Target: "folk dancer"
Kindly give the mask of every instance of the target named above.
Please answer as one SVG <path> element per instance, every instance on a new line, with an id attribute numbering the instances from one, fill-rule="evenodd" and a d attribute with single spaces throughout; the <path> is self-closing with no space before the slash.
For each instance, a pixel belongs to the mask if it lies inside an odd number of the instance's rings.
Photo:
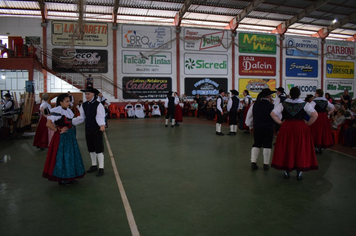
<path id="1" fill-rule="evenodd" d="M 223 98 L 225 94 L 225 91 L 221 89 L 219 90 L 219 94 L 217 98 L 217 103 L 216 108 L 217 108 L 216 112 L 217 114 L 216 129 L 216 135 L 222 136 L 224 135 L 221 131 L 221 126 L 223 122 L 223 113 L 224 115 L 223 108 Z"/>
<path id="2" fill-rule="evenodd" d="M 237 112 L 239 107 L 240 101 L 238 97 L 239 94 L 237 90 L 233 89 L 235 90 L 230 90 L 232 95 L 229 99 L 227 105 L 227 110 L 229 113 L 229 118 L 230 132 L 227 134 L 230 135 L 236 135 L 237 131 Z"/>

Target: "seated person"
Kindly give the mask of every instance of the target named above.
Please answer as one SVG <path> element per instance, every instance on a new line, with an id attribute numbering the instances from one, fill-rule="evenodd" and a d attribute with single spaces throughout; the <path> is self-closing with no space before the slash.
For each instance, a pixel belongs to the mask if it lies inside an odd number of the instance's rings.
<path id="1" fill-rule="evenodd" d="M 356 133 L 356 118 L 355 120 L 356 114 L 356 108 L 353 108 L 353 110 L 350 114 L 350 121 L 349 126 L 344 132 L 344 146 L 349 146 L 355 148 L 356 148 L 356 137 L 355 139 Z"/>
<path id="2" fill-rule="evenodd" d="M 160 99 L 157 104 L 160 108 L 161 114 L 165 114 L 165 110 L 164 103 L 160 102 L 162 101 Z"/>
<path id="3" fill-rule="evenodd" d="M 127 117 L 130 118 L 134 118 L 135 114 L 134 108 L 132 104 L 130 103 L 132 102 L 127 102 L 129 103 L 125 106 L 124 110 L 125 109 L 127 113 Z"/>
<path id="4" fill-rule="evenodd" d="M 147 100 L 144 105 L 144 109 L 145 117 L 149 117 L 151 114 L 151 106 L 148 101 L 149 100 Z"/>
<path id="5" fill-rule="evenodd" d="M 197 100 L 194 100 L 193 103 L 190 108 L 191 114 L 193 117 L 195 115 L 195 111 L 198 109 L 198 105 Z"/>
<path id="6" fill-rule="evenodd" d="M 343 123 L 344 123 L 345 119 L 346 119 L 344 115 L 345 113 L 346 112 L 342 109 L 339 109 L 336 116 L 331 116 L 332 123 L 330 124 L 332 124 L 332 128 L 333 130 L 337 130 L 339 125 Z"/>
<path id="7" fill-rule="evenodd" d="M 152 114 L 151 112 L 152 116 L 161 116 L 161 112 L 159 106 L 158 107 L 157 103 L 153 103 L 155 104 L 152 106 Z"/>
<path id="8" fill-rule="evenodd" d="M 188 116 L 190 108 L 191 108 L 191 106 L 188 100 L 185 100 L 183 108 L 183 116 Z"/>
<path id="9" fill-rule="evenodd" d="M 136 103 L 134 107 L 135 107 L 135 116 L 138 118 L 143 118 L 145 117 L 144 108 L 140 103 Z"/>

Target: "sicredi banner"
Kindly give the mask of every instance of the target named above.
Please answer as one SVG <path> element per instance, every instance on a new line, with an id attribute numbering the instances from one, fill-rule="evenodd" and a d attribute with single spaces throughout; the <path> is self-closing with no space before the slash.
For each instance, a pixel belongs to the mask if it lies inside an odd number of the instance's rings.
<path id="1" fill-rule="evenodd" d="M 135 51 L 122 51 L 122 73 L 125 74 L 172 74 L 172 56 L 170 52 L 160 52 L 153 54 L 146 53 L 146 55 L 141 52 Z"/>
<path id="2" fill-rule="evenodd" d="M 123 93 L 123 98 L 126 99 L 166 99 L 167 95 L 172 89 L 172 79 L 169 77 L 123 77 L 122 81 Z"/>
<path id="3" fill-rule="evenodd" d="M 325 56 L 329 58 L 335 58 L 345 59 L 352 59 L 352 58 L 355 54 L 355 43 L 346 41 L 334 41 L 326 40 L 326 51 Z M 350 57 L 348 58 L 348 56 L 352 56 Z"/>
<path id="4" fill-rule="evenodd" d="M 79 31 L 78 27 L 77 22 L 73 21 L 74 22 L 68 21 L 52 21 L 52 45 L 64 45 L 87 46 L 106 47 L 108 44 L 108 24 L 104 23 L 92 22 L 85 22 L 84 29 L 84 34 L 83 39 L 80 39 Z"/>
<path id="5" fill-rule="evenodd" d="M 318 81 L 316 80 L 291 80 L 287 79 L 286 82 L 286 93 L 289 94 L 291 88 L 296 87 L 297 87 L 300 89 L 301 93 L 300 97 L 303 98 L 304 98 L 309 94 L 310 94 L 314 95 L 316 90 L 318 89 Z"/>
<path id="6" fill-rule="evenodd" d="M 173 46 L 171 44 L 172 36 L 172 30 L 170 27 L 160 26 L 150 26 L 144 25 L 146 26 L 136 25 L 122 25 L 121 31 L 121 35 L 122 47 L 125 48 L 148 49 L 154 49 L 159 47 L 161 49 L 169 49 Z"/>
<path id="7" fill-rule="evenodd" d="M 354 62 L 340 61 L 335 61 L 327 60 L 326 63 L 326 77 L 329 78 L 336 78 L 353 79 L 354 77 Z"/>
<path id="8" fill-rule="evenodd" d="M 253 34 L 249 33 L 239 33 L 239 52 L 242 53 L 248 53 L 269 54 L 276 54 L 276 36 L 274 35 Z"/>
<path id="9" fill-rule="evenodd" d="M 326 83 L 326 92 L 330 94 L 334 99 L 340 99 L 340 96 L 343 95 L 344 91 L 344 90 L 348 90 L 351 98 L 354 97 L 354 82 L 350 81 L 343 81 L 327 80 Z"/>
<path id="10" fill-rule="evenodd" d="M 305 39 L 299 38 L 287 37 L 286 42 L 286 47 L 287 45 L 286 51 L 286 55 L 289 56 L 294 56 L 313 57 L 317 57 L 318 55 L 318 40 L 314 39 Z"/>
<path id="11" fill-rule="evenodd" d="M 219 94 L 219 89 L 223 89 L 226 93 L 228 88 L 227 82 L 228 82 L 227 78 L 185 78 L 185 94 L 190 98 L 197 95 L 197 94 L 202 95 L 209 95 L 214 96 Z"/>
<path id="12" fill-rule="evenodd" d="M 266 57 L 246 56 L 239 56 L 239 75 L 260 76 L 275 76 L 276 74 L 276 58 L 274 57 Z"/>
<path id="13" fill-rule="evenodd" d="M 185 74 L 190 75 L 227 75 L 228 73 L 228 65 L 227 67 L 228 56 L 226 55 L 208 54 L 193 54 L 187 53 L 185 54 L 184 55 L 184 70 Z"/>
<path id="14" fill-rule="evenodd" d="M 244 79 L 239 79 L 239 97 L 242 98 L 243 98 L 243 92 L 244 90 L 248 90 L 252 98 L 257 98 L 258 95 L 263 89 L 268 88 L 273 91 L 277 90 L 276 89 L 276 80 L 274 79 L 254 79 L 242 78 Z"/>
<path id="15" fill-rule="evenodd" d="M 55 71 L 67 73 L 108 73 L 108 50 L 86 49 L 62 48 L 53 48 L 52 51 L 53 58 L 52 59 L 52 69 Z"/>
<path id="16" fill-rule="evenodd" d="M 227 51 L 228 45 L 227 35 L 228 35 L 227 31 L 222 30 L 218 31 L 214 30 L 199 29 L 189 28 L 185 28 L 184 31 L 184 49 L 186 50 L 207 51 Z"/>
<path id="17" fill-rule="evenodd" d="M 292 58 L 286 58 L 286 76 L 289 77 L 318 77 L 318 61 L 316 60 L 296 59 Z"/>

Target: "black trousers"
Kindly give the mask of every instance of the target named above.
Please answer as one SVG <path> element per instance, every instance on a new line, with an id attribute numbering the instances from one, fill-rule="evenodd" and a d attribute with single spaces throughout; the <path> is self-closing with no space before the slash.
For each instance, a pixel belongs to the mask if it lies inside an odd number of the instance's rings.
<path id="1" fill-rule="evenodd" d="M 272 148 L 272 146 L 274 130 L 269 128 L 255 128 L 254 131 L 254 142 L 253 147 L 262 148 L 260 147 L 267 148 Z"/>
<path id="2" fill-rule="evenodd" d="M 103 133 L 102 131 L 98 130 L 87 130 L 85 131 L 86 141 L 87 147 L 89 152 L 101 153 L 104 152 Z"/>
<path id="3" fill-rule="evenodd" d="M 223 122 L 223 115 L 220 114 L 222 113 L 218 110 L 216 111 L 217 113 L 217 122 L 216 123 L 222 124 Z"/>
<path id="4" fill-rule="evenodd" d="M 175 117 L 175 107 L 171 108 L 168 108 L 167 111 L 166 115 L 166 119 L 169 119 L 170 115 L 171 116 L 173 120 Z"/>
<path id="5" fill-rule="evenodd" d="M 237 111 L 230 111 L 229 114 L 229 125 L 237 125 Z"/>

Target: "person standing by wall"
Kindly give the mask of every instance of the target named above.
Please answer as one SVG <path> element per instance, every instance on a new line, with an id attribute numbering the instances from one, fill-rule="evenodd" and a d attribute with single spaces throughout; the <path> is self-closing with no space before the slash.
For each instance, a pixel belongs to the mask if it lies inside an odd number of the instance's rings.
<path id="1" fill-rule="evenodd" d="M 224 115 L 223 108 L 223 98 L 225 94 L 225 91 L 221 89 L 219 91 L 219 96 L 218 94 L 216 109 L 217 107 L 217 113 L 216 130 L 216 135 L 224 136 L 222 135 L 225 135 L 221 132 L 221 128 L 223 121 L 223 113 Z"/>
<path id="2" fill-rule="evenodd" d="M 93 86 L 93 82 L 94 82 L 91 74 L 89 74 L 87 79 L 86 80 L 86 88 L 91 88 L 95 86 Z"/>
<path id="3" fill-rule="evenodd" d="M 172 92 L 170 91 L 167 95 L 167 97 L 165 101 L 165 107 L 167 110 L 165 122 L 165 127 L 169 126 L 168 125 L 169 118 L 171 118 L 172 119 L 171 126 L 173 129 L 175 122 L 175 104 L 176 106 L 179 102 L 179 98 L 174 97 L 172 96 Z"/>
<path id="4" fill-rule="evenodd" d="M 229 99 L 228 102 L 227 106 L 227 110 L 229 113 L 229 118 L 230 132 L 227 134 L 230 135 L 236 135 L 237 131 L 237 112 L 239 107 L 240 101 L 238 97 L 239 94 L 237 90 L 233 89 L 235 90 L 230 90 L 232 95 Z"/>
<path id="5" fill-rule="evenodd" d="M 348 90 L 344 90 L 344 94 L 342 95 L 341 96 L 341 103 L 342 105 L 347 104 L 347 109 L 351 109 L 351 104 L 352 100 L 350 96 L 349 95 Z"/>
<path id="6" fill-rule="evenodd" d="M 86 103 L 85 101 L 80 109 L 80 116 L 73 119 L 73 124 L 77 125 L 85 121 L 85 134 L 87 147 L 90 154 L 92 166 L 85 172 L 90 173 L 97 171 L 96 177 L 104 175 L 104 153 L 103 133 L 105 130 L 105 111 L 104 107 L 97 99 L 99 92 L 96 88 L 89 88 L 80 91 L 85 92 Z M 99 167 L 98 169 L 97 161 L 98 161 Z"/>
<path id="7" fill-rule="evenodd" d="M 50 111 L 52 108 L 50 104 L 48 103 L 49 97 L 50 96 L 46 93 L 45 92 L 42 96 L 42 102 L 40 106 L 40 118 L 37 127 L 34 139 L 33 146 L 34 146 L 43 150 L 49 146 L 49 135 L 50 130 L 53 137 L 53 133 L 52 130 L 48 129 L 46 125 L 47 123 L 47 117 L 50 116 Z"/>

